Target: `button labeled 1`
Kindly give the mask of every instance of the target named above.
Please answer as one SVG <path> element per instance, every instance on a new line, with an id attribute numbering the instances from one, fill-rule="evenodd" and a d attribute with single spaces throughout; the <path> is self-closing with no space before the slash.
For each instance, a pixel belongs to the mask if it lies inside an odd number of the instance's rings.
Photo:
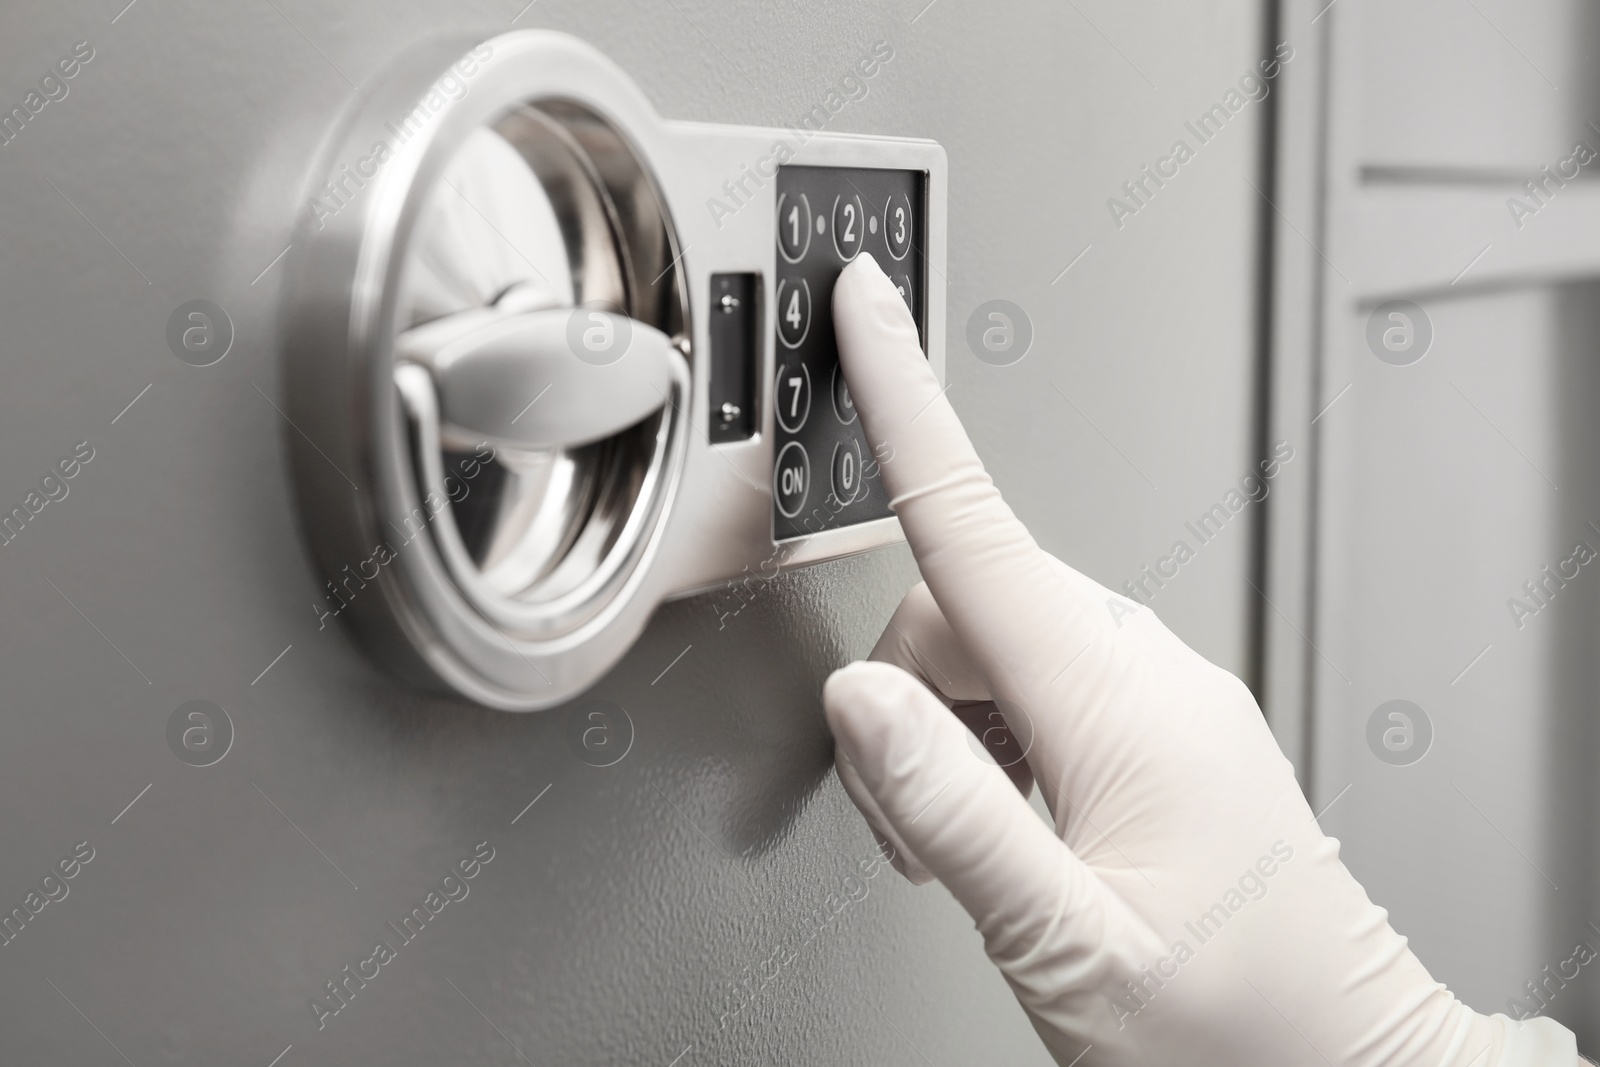
<path id="1" fill-rule="evenodd" d="M 808 494 L 810 478 L 809 458 L 803 446 L 797 441 L 790 441 L 780 452 L 775 466 L 773 489 L 778 509 L 786 518 L 794 518 L 799 514 L 805 503 Z"/>
<path id="2" fill-rule="evenodd" d="M 806 254 L 811 236 L 811 211 L 808 198 L 803 193 L 791 199 L 786 193 L 778 202 L 778 232 L 780 249 L 785 259 L 792 263 L 800 261 Z"/>

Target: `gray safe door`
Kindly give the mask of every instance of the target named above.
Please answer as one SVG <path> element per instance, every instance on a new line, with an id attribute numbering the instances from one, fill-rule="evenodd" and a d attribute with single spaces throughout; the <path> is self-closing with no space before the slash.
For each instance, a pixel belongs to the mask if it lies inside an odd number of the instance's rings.
<path id="1" fill-rule="evenodd" d="M 1251 333 L 1258 115 L 1245 113 L 1131 218 L 1107 203 L 1259 58 L 1257 5 L 1000 3 L 740 4 L 260 3 L 72 2 L 0 14 L 0 680 L 0 910 L 0 1026 L 6 1063 L 139 1064 L 1047 1064 L 1047 1058 L 964 915 L 939 887 L 913 889 L 873 861 L 873 841 L 836 782 L 817 695 L 829 670 L 866 653 L 916 571 L 904 547 L 856 525 L 777 576 L 757 556 L 688 564 L 599 679 L 560 704 L 516 715 L 380 667 L 345 619 L 323 617 L 326 570 L 309 541 L 291 454 L 326 446 L 290 402 L 285 316 L 309 218 L 333 225 L 360 205 L 309 207 L 305 189 L 360 97 L 416 48 L 539 27 L 568 32 L 610 58 L 666 121 L 928 139 L 948 158 L 948 246 L 927 286 L 928 348 L 944 353 L 949 393 L 1002 488 L 1045 546 L 1118 588 L 1251 469 Z M 1249 529 L 1235 523 L 1162 590 L 1156 608 L 1181 635 L 1232 670 L 1247 664 Z M 711 233 L 776 225 L 776 180 L 685 199 L 678 222 Z M 695 498 L 698 518 L 725 509 L 741 553 L 774 529 L 772 499 L 734 489 Z M 995 299 L 1019 309 L 1030 341 L 1021 360 L 967 343 Z M 773 259 L 714 264 L 687 240 L 677 261 L 702 317 L 711 273 L 766 272 Z M 494 287 L 454 294 L 451 313 L 489 305 Z M 472 101 L 471 74 L 437 88 Z"/>

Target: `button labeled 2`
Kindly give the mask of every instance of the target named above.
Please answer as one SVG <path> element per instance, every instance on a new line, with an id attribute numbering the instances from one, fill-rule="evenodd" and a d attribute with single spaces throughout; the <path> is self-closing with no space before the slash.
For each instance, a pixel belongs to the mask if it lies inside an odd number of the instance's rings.
<path id="1" fill-rule="evenodd" d="M 861 249 L 864 223 L 860 197 L 853 195 L 836 197 L 833 209 L 833 232 L 835 248 L 840 258 L 846 261 L 852 260 Z"/>

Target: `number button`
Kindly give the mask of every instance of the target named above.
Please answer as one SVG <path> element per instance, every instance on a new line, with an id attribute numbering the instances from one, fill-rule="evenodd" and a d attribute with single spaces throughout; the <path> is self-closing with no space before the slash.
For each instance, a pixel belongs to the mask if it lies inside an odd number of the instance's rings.
<path id="1" fill-rule="evenodd" d="M 795 358 L 780 365 L 774 384 L 774 409 L 777 421 L 781 428 L 791 434 L 799 432 L 807 420 L 811 399 L 811 384 L 808 367 Z"/>
<path id="2" fill-rule="evenodd" d="M 797 441 L 791 441 L 780 451 L 774 473 L 774 493 L 778 509 L 787 518 L 795 518 L 804 506 L 809 490 L 810 473 L 808 456 L 803 446 Z"/>
<path id="3" fill-rule="evenodd" d="M 909 198 L 906 194 L 897 192 L 891 196 L 885 208 L 884 217 L 885 236 L 889 253 L 896 261 L 904 259 L 910 250 L 913 228 L 913 222 Z"/>
<path id="4" fill-rule="evenodd" d="M 780 252 L 788 262 L 797 263 L 806 255 L 811 237 L 812 216 L 808 198 L 803 193 L 792 198 L 786 192 L 778 201 L 778 235 Z"/>
<path id="5" fill-rule="evenodd" d="M 832 385 L 832 400 L 835 413 L 841 423 L 848 425 L 856 420 L 856 411 L 841 365 L 835 364 Z"/>
<path id="6" fill-rule="evenodd" d="M 779 312 L 779 336 L 786 347 L 797 348 L 804 341 L 808 331 L 811 312 L 811 301 L 808 283 L 803 279 L 796 281 L 785 279 L 779 282 L 776 301 Z"/>
<path id="7" fill-rule="evenodd" d="M 834 451 L 831 470 L 833 494 L 841 505 L 851 504 L 861 495 L 863 487 L 859 444 L 852 440 L 837 444 Z"/>
<path id="8" fill-rule="evenodd" d="M 891 282 L 895 287 L 906 303 L 907 307 L 915 313 L 912 284 L 909 275 L 901 273 L 889 275 Z"/>
<path id="9" fill-rule="evenodd" d="M 841 259 L 848 261 L 853 260 L 861 249 L 864 230 L 864 220 L 860 198 L 852 195 L 836 197 L 833 209 L 833 234 L 835 247 Z"/>

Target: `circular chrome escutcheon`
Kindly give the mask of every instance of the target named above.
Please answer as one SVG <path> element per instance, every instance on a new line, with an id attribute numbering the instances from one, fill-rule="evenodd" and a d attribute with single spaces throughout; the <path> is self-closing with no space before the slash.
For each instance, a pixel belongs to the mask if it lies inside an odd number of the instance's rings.
<path id="1" fill-rule="evenodd" d="M 290 438 L 305 526 L 328 582 L 324 611 L 343 618 L 378 659 L 397 673 L 502 709 L 527 710 L 563 702 L 591 684 L 624 653 L 654 604 L 634 603 L 684 463 L 690 390 L 687 287 L 671 219 L 628 121 L 654 115 L 622 73 L 585 45 L 559 34 L 525 31 L 412 58 L 372 95 L 349 124 L 313 186 L 304 253 L 295 262 L 286 353 L 286 399 L 299 436 Z"/>

